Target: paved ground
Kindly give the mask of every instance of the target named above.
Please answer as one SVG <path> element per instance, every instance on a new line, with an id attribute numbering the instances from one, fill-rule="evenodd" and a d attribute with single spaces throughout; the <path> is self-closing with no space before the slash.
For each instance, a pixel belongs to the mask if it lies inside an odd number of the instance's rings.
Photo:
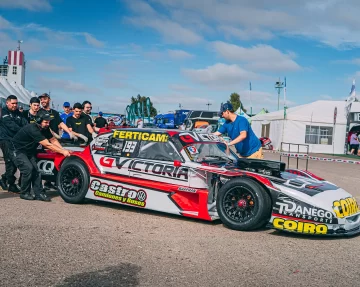
<path id="1" fill-rule="evenodd" d="M 109 204 L 89 203 L 81 205 L 72 205 L 64 203 L 61 198 L 54 193 L 52 203 L 30 202 L 19 199 L 17 195 L 0 191 L 0 286 L 246 286 L 357 286 L 360 279 L 359 267 L 360 263 L 360 237 L 345 239 L 321 239 L 302 236 L 289 235 L 266 229 L 255 232 L 238 232 L 227 229 L 219 222 L 209 223 Z M 355 195 L 360 196 L 358 178 L 360 167 L 346 164 L 309 161 L 310 170 L 344 187 Z M 268 159 L 278 159 L 278 155 L 265 154 Z"/>

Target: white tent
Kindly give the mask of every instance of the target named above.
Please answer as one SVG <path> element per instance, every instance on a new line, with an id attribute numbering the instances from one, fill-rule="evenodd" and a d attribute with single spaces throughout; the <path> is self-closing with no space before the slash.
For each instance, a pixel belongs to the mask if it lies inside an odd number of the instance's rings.
<path id="1" fill-rule="evenodd" d="M 33 92 L 31 92 L 27 90 L 21 85 L 14 82 L 9 83 L 7 79 L 3 77 L 0 77 L 0 98 L 3 99 L 2 102 L 10 95 L 14 95 L 18 98 L 19 104 L 25 106 L 29 105 L 30 99 L 34 93 L 35 96 L 36 94 Z"/>
<path id="2" fill-rule="evenodd" d="M 346 131 L 345 101 L 317 101 L 312 103 L 287 109 L 286 116 L 284 120 L 284 111 L 282 110 L 252 117 L 252 128 L 258 137 L 266 136 L 270 138 L 276 151 L 281 149 L 281 142 L 287 143 L 308 145 L 310 153 L 329 153 L 342 154 L 344 150 Z M 360 112 L 360 102 L 353 102 L 351 112 L 354 113 Z M 298 146 L 290 145 L 290 150 L 294 152 L 298 151 Z M 305 146 L 299 146 L 299 152 L 305 152 L 307 150 Z M 289 150 L 289 145 L 283 144 L 282 148 L 285 152 Z M 337 109 L 336 123 L 334 126 L 334 113 L 336 107 Z"/>
<path id="3" fill-rule="evenodd" d="M 248 119 L 249 119 L 249 117 L 240 107 L 234 112 L 237 114 L 243 116 Z"/>

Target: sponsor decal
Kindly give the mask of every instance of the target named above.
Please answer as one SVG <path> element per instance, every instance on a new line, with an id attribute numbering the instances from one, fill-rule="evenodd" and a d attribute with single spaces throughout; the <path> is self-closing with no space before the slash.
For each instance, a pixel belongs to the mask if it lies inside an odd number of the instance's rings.
<path id="1" fill-rule="evenodd" d="M 146 205 L 147 193 L 143 190 L 137 190 L 126 188 L 120 185 L 114 185 L 103 183 L 98 180 L 93 180 L 90 184 L 90 190 L 94 191 L 94 195 L 98 197 L 109 199 L 119 202 L 140 207 L 145 207 Z"/>
<path id="2" fill-rule="evenodd" d="M 187 147 L 187 149 L 191 155 L 194 155 L 199 153 L 196 147 L 194 146 L 191 146 Z"/>
<path id="3" fill-rule="evenodd" d="M 274 228 L 289 231 L 297 232 L 307 234 L 327 234 L 328 228 L 326 224 L 317 224 L 305 222 L 289 220 L 287 220 L 280 218 L 276 218 L 273 220 L 273 224 Z"/>
<path id="4" fill-rule="evenodd" d="M 100 165 L 106 167 L 112 167 L 115 160 L 115 158 L 103 157 L 101 157 L 100 160 Z"/>
<path id="5" fill-rule="evenodd" d="M 163 133 L 153 133 L 143 132 L 133 131 L 115 130 L 113 134 L 114 139 L 115 138 L 133 140 L 138 140 L 156 142 L 168 142 L 168 135 Z"/>
<path id="6" fill-rule="evenodd" d="M 122 151 L 126 153 L 133 153 L 137 145 L 137 142 L 131 141 L 127 141 Z"/>
<path id="7" fill-rule="evenodd" d="M 38 168 L 40 173 L 44 175 L 54 175 L 53 171 L 54 169 L 54 163 L 53 161 L 41 160 L 37 163 Z"/>
<path id="8" fill-rule="evenodd" d="M 180 133 L 179 136 L 180 140 L 185 143 L 204 142 L 222 142 L 222 141 L 218 136 L 211 134 L 201 134 L 185 132 L 184 133 Z"/>
<path id="9" fill-rule="evenodd" d="M 177 180 L 186 181 L 188 180 L 188 168 L 184 167 L 177 167 L 158 162 L 153 162 L 141 160 L 134 160 L 126 159 L 120 162 L 119 158 L 116 164 L 119 169 L 124 168 L 127 164 L 128 170 L 136 172 L 156 176 Z"/>
<path id="10" fill-rule="evenodd" d="M 350 216 L 360 212 L 360 210 L 357 202 L 355 198 L 353 197 L 349 197 L 347 198 L 338 200 L 333 202 L 333 209 L 338 218 L 342 218 Z"/>
<path id="11" fill-rule="evenodd" d="M 300 202 L 287 196 L 280 195 L 275 203 L 274 210 L 276 210 L 278 214 L 297 218 L 301 219 L 314 221 L 317 222 L 333 224 L 337 223 L 335 216 L 333 216 L 332 212 L 319 208 L 310 205 L 306 203 Z"/>
<path id="12" fill-rule="evenodd" d="M 196 193 L 197 190 L 192 188 L 186 187 L 178 187 L 178 190 L 181 191 L 189 192 Z"/>

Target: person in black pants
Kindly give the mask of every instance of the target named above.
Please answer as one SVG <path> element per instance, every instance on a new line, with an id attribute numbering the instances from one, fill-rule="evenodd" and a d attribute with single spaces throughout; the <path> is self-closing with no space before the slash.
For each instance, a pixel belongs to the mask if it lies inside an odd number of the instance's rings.
<path id="1" fill-rule="evenodd" d="M 9 155 L 9 142 L 21 128 L 27 124 L 26 118 L 23 118 L 22 113 L 18 109 L 18 102 L 17 97 L 13 95 L 9 95 L 6 100 L 6 107 L 2 109 L 2 114 L 0 120 L 0 147 L 2 151 L 5 163 L 5 173 L 1 177 L 1 181 L 0 185 L 4 190 L 8 189 L 9 192 L 20 192 L 20 191 L 15 183 L 16 179 L 15 174 L 17 169 L 10 156 Z"/>
<path id="2" fill-rule="evenodd" d="M 37 119 L 37 123 L 30 123 L 19 130 L 11 141 L 10 148 L 10 153 L 13 161 L 22 174 L 20 198 L 27 200 L 33 200 L 33 199 L 45 201 L 51 201 L 49 199 L 43 190 L 41 182 L 41 174 L 39 173 L 36 161 L 36 151 L 39 144 L 46 148 L 50 149 L 52 151 L 63 154 L 65 157 L 70 156 L 70 151 L 63 148 L 55 137 L 54 137 L 49 128 L 51 118 L 50 114 L 42 113 Z M 31 194 L 31 185 L 35 194 L 35 199 Z"/>

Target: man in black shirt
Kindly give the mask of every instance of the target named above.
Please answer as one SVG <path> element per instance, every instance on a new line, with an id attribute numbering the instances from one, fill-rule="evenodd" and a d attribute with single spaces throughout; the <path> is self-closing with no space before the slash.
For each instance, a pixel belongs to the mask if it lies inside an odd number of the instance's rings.
<path id="1" fill-rule="evenodd" d="M 32 97 L 30 100 L 30 109 L 28 110 L 23 111 L 22 116 L 26 119 L 28 123 L 35 123 L 38 112 L 40 108 L 40 100 L 36 97 Z"/>
<path id="2" fill-rule="evenodd" d="M 96 135 L 91 125 L 91 122 L 87 116 L 82 113 L 82 105 L 79 103 L 75 103 L 73 107 L 73 114 L 72 116 L 67 118 L 66 123 L 67 126 L 74 135 L 83 139 L 87 142 L 89 142 L 89 140 L 88 135 L 92 135 L 94 138 Z"/>
<path id="3" fill-rule="evenodd" d="M 61 138 L 59 134 L 59 128 L 63 129 L 63 130 L 69 134 L 71 139 L 73 139 L 73 135 L 72 134 L 66 125 L 62 120 L 59 113 L 55 110 L 50 108 L 50 96 L 46 93 L 43 94 L 39 96 L 42 108 L 39 110 L 38 115 L 49 113 L 51 118 L 50 125 L 50 129 L 52 133 L 55 138 L 59 139 Z M 50 181 L 46 181 L 43 186 L 47 189 L 57 189 Z"/>
<path id="4" fill-rule="evenodd" d="M 101 128 L 107 127 L 107 123 L 106 119 L 103 118 L 103 113 L 100 111 L 97 118 L 95 119 L 94 123 L 96 127 L 100 129 Z"/>
<path id="5" fill-rule="evenodd" d="M 42 114 L 35 123 L 28 124 L 18 131 L 11 141 L 10 148 L 10 152 L 12 159 L 22 174 L 20 199 L 32 200 L 34 199 L 31 194 L 31 185 L 35 194 L 35 200 L 50 201 L 50 200 L 42 190 L 41 175 L 38 171 L 38 169 L 35 156 L 38 145 L 41 144 L 44 148 L 48 148 L 52 151 L 63 154 L 65 157 L 70 156 L 70 151 L 63 149 L 59 142 L 57 140 L 52 134 L 49 128 L 51 118 L 50 114 Z"/>
<path id="6" fill-rule="evenodd" d="M 68 133 L 69 133 L 70 137 L 71 138 L 72 138 L 72 134 L 68 128 L 62 120 L 59 113 L 55 110 L 50 108 L 50 96 L 46 93 L 43 94 L 39 96 L 39 97 L 41 104 L 42 107 L 39 112 L 39 115 L 43 113 L 49 113 L 51 118 L 50 127 L 51 130 L 56 138 L 60 139 L 59 132 L 59 127 Z"/>
<path id="7" fill-rule="evenodd" d="M 27 124 L 21 113 L 18 109 L 18 101 L 16 96 L 10 94 L 6 101 L 6 107 L 2 109 L 2 113 L 0 121 L 0 147 L 2 151 L 5 164 L 5 174 L 1 176 L 2 178 L 1 182 L 1 186 L 4 190 L 7 189 L 12 192 L 18 192 L 20 191 L 15 184 L 16 179 L 15 175 L 16 171 L 16 167 L 9 155 L 9 147 L 10 141 L 21 128 Z M 7 188 L 7 183 L 9 185 Z"/>

